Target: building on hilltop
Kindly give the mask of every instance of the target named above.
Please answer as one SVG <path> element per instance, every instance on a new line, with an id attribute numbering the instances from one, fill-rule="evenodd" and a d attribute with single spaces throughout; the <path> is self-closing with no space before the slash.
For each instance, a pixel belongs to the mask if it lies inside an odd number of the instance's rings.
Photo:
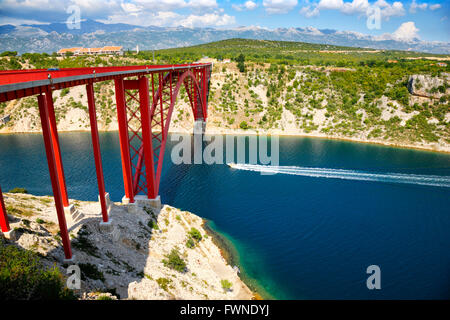
<path id="1" fill-rule="evenodd" d="M 211 58 L 207 56 L 205 56 L 203 57 L 197 61 L 195 62 L 198 63 L 216 63 L 217 61 L 217 59 Z"/>
<path id="2" fill-rule="evenodd" d="M 103 51 L 100 53 L 105 54 L 114 54 L 123 55 L 123 53 L 122 46 L 106 46 L 100 49 Z"/>
<path id="3" fill-rule="evenodd" d="M 76 56 L 79 55 L 93 55 L 108 54 L 123 55 L 123 47 L 121 46 L 106 46 L 102 48 L 86 48 L 80 47 L 68 48 L 64 48 L 60 49 L 57 53 L 61 56 L 65 56 L 69 54 L 70 53 Z"/>
<path id="4" fill-rule="evenodd" d="M 60 49 L 57 53 L 62 56 L 67 55 L 69 53 L 76 54 L 74 53 L 79 53 L 80 50 L 84 48 L 80 47 L 75 47 L 73 48 L 66 48 Z"/>

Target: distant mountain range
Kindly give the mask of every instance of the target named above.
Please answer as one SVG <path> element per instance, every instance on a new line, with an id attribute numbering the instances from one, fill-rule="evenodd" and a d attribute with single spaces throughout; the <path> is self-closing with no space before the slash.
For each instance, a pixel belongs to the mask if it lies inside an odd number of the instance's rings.
<path id="1" fill-rule="evenodd" d="M 0 51 L 12 50 L 20 53 L 31 52 L 43 52 L 52 53 L 64 47 L 101 47 L 107 45 L 120 45 L 127 49 L 133 50 L 138 45 L 141 50 L 161 49 L 194 45 L 215 41 L 236 38 L 288 41 L 295 41 L 345 46 L 395 50 L 408 50 L 433 53 L 450 54 L 450 43 L 440 42 L 428 42 L 417 39 L 406 41 L 399 40 L 389 35 L 385 35 L 377 37 L 350 31 L 341 31 L 308 27 L 304 28 L 285 28 L 269 29 L 257 27 L 241 27 L 229 29 L 199 28 L 171 27 L 141 27 L 125 24 L 106 24 L 92 20 L 88 20 L 81 23 L 81 29 L 68 29 L 65 23 L 55 23 L 44 25 L 4 25 L 0 26 Z"/>

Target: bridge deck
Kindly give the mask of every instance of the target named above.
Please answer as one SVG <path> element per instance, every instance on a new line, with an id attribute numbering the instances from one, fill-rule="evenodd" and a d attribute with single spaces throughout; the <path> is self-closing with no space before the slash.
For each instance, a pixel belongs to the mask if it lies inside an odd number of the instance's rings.
<path id="1" fill-rule="evenodd" d="M 200 68 L 210 65 L 211 64 L 179 64 L 177 65 L 150 65 L 107 67 L 76 68 L 52 69 L 18 70 L 12 70 L 0 71 L 0 102 L 8 101 L 42 93 L 49 87 L 53 90 L 57 90 L 84 84 L 91 82 L 97 82 L 160 72 L 177 70 L 181 71 Z"/>

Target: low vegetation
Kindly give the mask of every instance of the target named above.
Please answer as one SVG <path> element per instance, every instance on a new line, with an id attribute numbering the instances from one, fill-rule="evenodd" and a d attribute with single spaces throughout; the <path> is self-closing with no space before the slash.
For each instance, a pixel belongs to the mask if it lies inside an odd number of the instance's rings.
<path id="1" fill-rule="evenodd" d="M 10 190 L 9 189 L 9 193 L 16 193 L 14 194 L 18 193 L 27 194 L 28 192 L 25 188 L 21 188 L 15 187 L 17 188 L 14 188 Z"/>
<path id="2" fill-rule="evenodd" d="M 186 264 L 182 257 L 180 255 L 179 251 L 175 248 L 171 250 L 171 251 L 167 256 L 166 254 L 166 259 L 163 259 L 162 262 L 166 267 L 170 268 L 179 272 L 185 272 L 186 270 Z"/>
<path id="3" fill-rule="evenodd" d="M 81 263 L 77 265 L 80 267 L 82 280 L 86 280 L 86 278 L 89 278 L 95 280 L 99 280 L 104 281 L 105 279 L 103 274 L 95 265 L 88 263 Z"/>
<path id="4" fill-rule="evenodd" d="M 227 292 L 230 291 L 232 287 L 232 283 L 229 281 L 225 279 L 223 279 L 222 281 L 221 279 L 221 283 L 222 287 L 226 293 Z"/>
<path id="5" fill-rule="evenodd" d="M 188 233 L 188 238 L 186 242 L 186 246 L 191 249 L 192 249 L 202 240 L 202 236 L 198 229 L 192 227 L 190 231 Z"/>
<path id="6" fill-rule="evenodd" d="M 161 288 L 165 291 L 168 291 L 169 286 L 172 282 L 172 280 L 167 278 L 158 278 L 156 281 Z"/>
<path id="7" fill-rule="evenodd" d="M 63 300 L 76 299 L 74 292 L 64 287 L 65 280 L 60 271 L 57 267 L 49 268 L 45 268 L 42 264 L 37 254 L 30 251 L 19 248 L 13 245 L 8 245 L 0 237 L 0 301 L 9 300 Z"/>

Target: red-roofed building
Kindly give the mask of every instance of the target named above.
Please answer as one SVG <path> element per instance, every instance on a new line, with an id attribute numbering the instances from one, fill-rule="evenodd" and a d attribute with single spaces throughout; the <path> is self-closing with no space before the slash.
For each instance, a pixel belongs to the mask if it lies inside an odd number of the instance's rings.
<path id="1" fill-rule="evenodd" d="M 102 48 L 85 48 L 81 47 L 67 48 L 60 49 L 57 53 L 61 56 L 65 56 L 66 55 L 70 52 L 74 55 L 92 55 L 109 54 L 122 55 L 123 53 L 123 47 L 121 46 L 106 46 Z"/>

